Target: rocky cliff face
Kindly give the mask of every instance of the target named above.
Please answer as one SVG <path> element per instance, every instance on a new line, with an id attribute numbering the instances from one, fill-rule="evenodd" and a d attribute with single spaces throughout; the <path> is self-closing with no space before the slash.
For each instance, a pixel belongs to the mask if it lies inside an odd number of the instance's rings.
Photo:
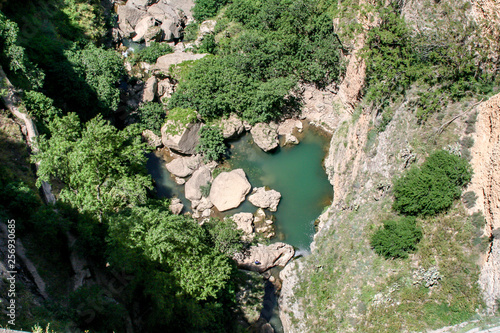
<path id="1" fill-rule="evenodd" d="M 493 239 L 488 251 L 482 259 L 482 267 L 479 281 L 483 291 L 486 304 L 490 312 L 494 313 L 497 309 L 497 301 L 500 297 L 500 242 L 495 231 L 500 227 L 500 200 L 499 196 L 500 190 L 500 93 L 479 105 L 476 125 L 475 143 L 471 150 L 472 156 L 471 164 L 474 170 L 474 175 L 468 190 L 476 192 L 477 197 L 476 206 L 471 210 L 483 212 L 486 220 L 485 235 Z"/>

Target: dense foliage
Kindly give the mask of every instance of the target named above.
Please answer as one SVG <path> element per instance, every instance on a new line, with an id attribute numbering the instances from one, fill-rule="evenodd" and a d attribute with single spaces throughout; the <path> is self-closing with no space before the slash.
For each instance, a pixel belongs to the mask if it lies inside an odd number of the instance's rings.
<path id="1" fill-rule="evenodd" d="M 130 60 L 132 63 L 141 62 L 146 62 L 152 64 L 156 63 L 157 59 L 162 56 L 166 54 L 173 53 L 174 49 L 170 45 L 166 43 L 151 42 L 149 46 L 133 54 Z"/>
<path id="2" fill-rule="evenodd" d="M 467 160 L 442 150 L 432 153 L 420 167 L 414 166 L 399 178 L 394 181 L 394 194 L 395 200 L 393 206 L 394 209 L 404 214 L 415 215 L 433 215 L 449 208 L 452 204 L 454 199 L 460 198 L 463 186 L 467 184 L 471 179 L 472 173 L 471 167 Z"/>
<path id="3" fill-rule="evenodd" d="M 416 33 L 406 22 L 398 6 L 380 7 L 381 24 L 369 30 L 365 51 L 367 64 L 366 83 L 366 100 L 374 103 L 374 107 L 379 111 L 385 107 L 395 98 L 405 93 L 412 83 L 417 82 L 424 88 L 419 94 L 419 98 L 416 104 L 416 116 L 424 122 L 430 114 L 438 111 L 444 107 L 446 99 L 456 100 L 476 94 L 484 94 L 490 91 L 494 83 L 495 65 L 490 61 L 484 49 L 478 46 L 483 42 L 477 35 L 477 25 L 470 23 L 466 16 L 467 3 L 459 1 L 451 7 L 443 3 L 443 10 L 448 12 L 446 18 L 438 19 L 434 28 L 418 30 Z M 390 115 L 386 115 L 386 122 L 390 121 Z M 385 125 L 379 129 L 384 130 Z"/>
<path id="4" fill-rule="evenodd" d="M 49 139 L 42 137 L 39 143 L 40 152 L 35 156 L 35 160 L 40 162 L 38 173 L 39 181 L 50 181 L 55 178 L 62 181 L 65 185 L 60 194 L 60 200 L 78 208 L 82 212 L 87 212 L 100 218 L 105 214 L 120 208 L 145 202 L 146 198 L 146 190 L 152 186 L 150 178 L 146 173 L 144 166 L 146 161 L 144 144 L 142 144 L 139 137 L 132 127 L 120 132 L 100 117 L 94 118 L 83 126 L 76 115 L 72 113 L 62 118 L 57 118 L 50 124 L 49 128 L 52 135 Z"/>
<path id="5" fill-rule="evenodd" d="M 198 21 L 203 21 L 215 16 L 222 7 L 228 3 L 228 0 L 195 0 L 195 5 L 192 10 L 194 18 Z"/>
<path id="6" fill-rule="evenodd" d="M 220 129 L 221 128 L 210 126 L 205 126 L 200 129 L 199 135 L 200 133 L 199 143 L 196 148 L 197 152 L 202 154 L 206 162 L 207 161 L 218 161 L 222 158 L 226 151 L 226 147 L 224 142 L 224 138 Z"/>
<path id="7" fill-rule="evenodd" d="M 397 220 L 392 220 L 384 221 L 383 225 L 371 236 L 370 243 L 376 253 L 388 259 L 395 258 L 407 258 L 409 253 L 416 251 L 416 246 L 422 237 L 422 231 L 416 224 L 415 217 L 403 217 Z"/>
<path id="8" fill-rule="evenodd" d="M 88 102 L 85 99 L 90 97 L 82 93 L 89 89 L 97 96 L 98 105 L 89 107 L 97 108 L 107 113 L 117 108 L 119 101 L 119 95 L 118 82 L 125 73 L 122 60 L 114 50 L 107 50 L 90 45 L 85 48 L 80 50 L 71 50 L 66 53 L 68 60 L 72 65 L 73 69 L 80 79 L 78 83 L 84 86 L 78 87 L 75 82 L 69 86 L 71 91 L 66 92 L 72 97 L 88 106 Z M 82 88 L 77 91 L 73 91 L 76 88 Z"/>
<path id="9" fill-rule="evenodd" d="M 155 134 L 160 135 L 161 126 L 163 125 L 166 114 L 166 112 L 162 103 L 148 102 L 140 106 L 138 110 L 138 119 L 143 129 L 148 129 L 154 132 Z"/>
<path id="10" fill-rule="evenodd" d="M 0 12 L 0 63 L 8 70 L 19 76 L 20 80 L 24 87 L 36 89 L 41 87 L 43 85 L 44 73 L 31 63 L 28 58 L 23 47 L 19 45 L 18 37 L 19 33 L 19 29 L 17 24 L 7 18 L 4 14 Z"/>
<path id="11" fill-rule="evenodd" d="M 323 86 L 338 79 L 342 69 L 339 52 L 340 44 L 337 36 L 334 32 L 331 17 L 319 10 L 314 0 L 300 1 L 277 0 L 269 2 L 259 2 L 244 0 L 237 0 L 228 6 L 225 19 L 216 27 L 216 31 L 225 31 L 213 39 L 218 45 L 207 45 L 207 51 L 217 53 L 212 57 L 206 57 L 196 62 L 190 70 L 181 78 L 178 88 L 169 102 L 169 107 L 189 107 L 198 111 L 204 119 L 213 119 L 235 112 L 252 123 L 274 119 L 285 111 L 285 106 L 294 107 L 296 100 L 289 95 L 299 80 Z"/>

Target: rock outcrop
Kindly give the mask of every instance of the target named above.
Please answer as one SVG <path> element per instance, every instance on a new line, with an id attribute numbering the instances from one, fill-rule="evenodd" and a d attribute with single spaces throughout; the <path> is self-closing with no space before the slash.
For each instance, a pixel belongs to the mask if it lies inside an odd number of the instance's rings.
<path id="1" fill-rule="evenodd" d="M 144 37 L 150 27 L 154 27 L 155 25 L 155 20 L 156 19 L 151 16 L 143 16 L 139 21 L 136 26 L 134 31 L 136 35 L 131 39 L 135 42 L 139 43 L 144 41 Z"/>
<path id="2" fill-rule="evenodd" d="M 199 168 L 202 163 L 202 159 L 200 155 L 193 155 L 195 156 L 183 157 L 177 158 L 166 164 L 166 169 L 172 174 L 178 177 L 186 177 L 192 174 L 195 170 Z"/>
<path id="3" fill-rule="evenodd" d="M 181 128 L 178 133 L 172 133 L 168 131 L 169 126 L 175 125 L 171 122 L 167 122 L 161 129 L 162 137 L 162 143 L 167 147 L 179 153 L 191 155 L 195 153 L 195 148 L 198 144 L 199 140 L 199 131 L 202 125 L 201 123 L 190 123 L 185 126 L 180 125 Z"/>
<path id="4" fill-rule="evenodd" d="M 160 100 L 167 99 L 171 97 L 175 90 L 175 84 L 174 84 L 169 80 L 171 79 L 165 79 L 158 82 L 157 95 L 159 96 Z"/>
<path id="5" fill-rule="evenodd" d="M 472 158 L 471 162 L 474 172 L 468 191 L 474 191 L 477 197 L 476 204 L 470 211 L 482 211 L 486 220 L 485 235 L 490 238 L 494 230 L 500 228 L 500 199 L 498 195 L 500 190 L 500 93 L 477 106 L 478 116 L 475 126 L 476 132 L 473 136 L 475 142 L 471 150 Z M 494 313 L 497 309 L 500 298 L 500 239 L 493 237 L 491 247 L 483 260 L 479 282 L 483 292 L 485 301 L 489 312 Z"/>
<path id="6" fill-rule="evenodd" d="M 185 195 L 188 200 L 193 201 L 197 200 L 201 200 L 202 197 L 201 186 L 206 186 L 210 183 L 211 177 L 211 171 L 207 167 L 203 166 L 195 171 L 189 180 L 185 183 Z"/>
<path id="7" fill-rule="evenodd" d="M 294 256 L 295 252 L 292 246 L 281 242 L 275 243 L 267 246 L 260 244 L 259 245 L 250 247 L 246 252 L 237 254 L 234 258 L 236 261 L 239 268 L 258 272 L 262 273 L 271 268 L 276 266 L 280 266 L 284 267 Z"/>
<path id="8" fill-rule="evenodd" d="M 253 192 L 248 199 L 254 206 L 262 208 L 269 208 L 270 211 L 276 211 L 281 198 L 281 194 L 277 191 L 272 189 L 268 190 L 264 187 L 260 187 L 258 188 L 254 188 Z"/>
<path id="9" fill-rule="evenodd" d="M 246 177 L 245 172 L 241 169 L 236 169 L 229 172 L 222 172 L 215 178 L 212 184 L 209 197 L 215 206 L 220 211 L 225 211 L 239 206 L 245 199 L 251 188 L 251 186 Z"/>
<path id="10" fill-rule="evenodd" d="M 202 58 L 208 54 L 196 54 L 187 52 L 177 51 L 176 52 L 164 55 L 158 58 L 156 64 L 152 68 L 153 71 L 159 72 L 168 73 L 172 65 L 176 65 L 189 60 L 197 60 Z"/>
<path id="11" fill-rule="evenodd" d="M 276 148 L 279 144 L 278 135 L 276 130 L 276 126 L 268 124 L 262 123 L 258 123 L 250 130 L 252 137 L 254 141 L 260 148 L 266 152 L 270 151 Z"/>
<path id="12" fill-rule="evenodd" d="M 236 224 L 238 229 L 242 230 L 244 233 L 249 234 L 253 233 L 253 223 L 254 217 L 252 213 L 246 213 L 242 213 L 234 214 L 231 218 Z"/>

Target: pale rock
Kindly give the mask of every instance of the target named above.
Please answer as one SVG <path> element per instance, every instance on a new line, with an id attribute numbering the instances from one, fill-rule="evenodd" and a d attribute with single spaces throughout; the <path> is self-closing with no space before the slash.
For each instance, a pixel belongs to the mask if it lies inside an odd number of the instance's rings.
<path id="1" fill-rule="evenodd" d="M 157 80 L 155 76 L 151 76 L 145 83 L 142 98 L 142 102 L 144 103 L 153 101 L 156 95 L 157 87 Z"/>
<path id="2" fill-rule="evenodd" d="M 172 65 L 176 65 L 189 60 L 197 60 L 203 58 L 208 54 L 195 54 L 187 52 L 176 51 L 176 52 L 164 55 L 158 58 L 156 63 L 153 69 L 163 73 L 168 73 Z"/>
<path id="3" fill-rule="evenodd" d="M 145 142 L 150 146 L 154 148 L 157 148 L 161 146 L 162 145 L 161 138 L 152 131 L 147 129 L 143 131 L 141 135 L 143 140 L 143 142 Z"/>
<path id="4" fill-rule="evenodd" d="M 299 144 L 299 139 L 298 141 L 297 137 L 292 134 L 286 134 L 285 136 L 285 140 L 284 145 L 288 145 L 291 144 L 295 145 Z"/>
<path id="5" fill-rule="evenodd" d="M 135 42 L 140 42 L 144 41 L 144 37 L 150 27 L 153 27 L 155 24 L 155 19 L 151 16 L 145 16 L 139 21 L 135 27 L 135 36 L 131 39 Z"/>
<path id="6" fill-rule="evenodd" d="M 238 207 L 245 199 L 245 196 L 249 193 L 251 186 L 246 177 L 245 172 L 241 169 L 236 169 L 229 172 L 222 172 L 216 177 L 212 184 L 209 198 L 219 211 L 223 211 Z"/>
<path id="7" fill-rule="evenodd" d="M 146 43 L 146 46 L 149 47 L 152 41 L 153 42 L 160 42 L 163 36 L 163 32 L 159 26 L 151 26 L 153 27 L 149 27 L 147 31 L 144 35 L 144 39 Z"/>
<path id="8" fill-rule="evenodd" d="M 294 134 L 292 133 L 296 130 L 299 132 L 301 132 L 303 128 L 303 124 L 300 120 L 292 119 L 286 119 L 286 120 L 280 123 L 277 131 L 279 135 Z"/>
<path id="9" fill-rule="evenodd" d="M 196 206 L 196 210 L 201 211 L 203 211 L 208 210 L 214 206 L 212 202 L 207 198 L 206 197 L 202 197 L 199 201 Z"/>
<path id="10" fill-rule="evenodd" d="M 201 217 L 204 218 L 210 217 L 210 216 L 212 212 L 212 210 L 211 209 L 207 209 L 203 211 L 202 210 Z"/>
<path id="11" fill-rule="evenodd" d="M 273 190 L 268 190 L 264 187 L 260 187 L 258 188 L 254 188 L 253 193 L 249 196 L 249 200 L 254 206 L 262 208 L 269 208 L 270 211 L 276 211 L 281 198 L 281 194 L 277 191 Z"/>
<path id="12" fill-rule="evenodd" d="M 273 267 L 278 266 L 284 267 L 293 257 L 295 252 L 292 246 L 281 242 L 277 242 L 267 246 L 260 244 L 259 245 L 250 247 L 246 252 L 235 255 L 234 259 L 236 260 L 238 267 L 248 270 L 260 272 L 261 273 Z M 256 264 L 257 260 L 260 264 Z"/>
<path id="13" fill-rule="evenodd" d="M 138 9 L 144 10 L 149 6 L 159 1 L 157 0 L 128 0 L 126 5 L 130 7 L 134 7 Z"/>
<path id="14" fill-rule="evenodd" d="M 162 136 L 162 141 L 165 146 L 175 151 L 183 154 L 187 154 L 191 155 L 195 153 L 195 148 L 198 144 L 199 140 L 199 131 L 202 126 L 202 123 L 189 123 L 177 133 L 167 133 L 167 129 L 174 124 L 172 121 L 167 121 L 166 125 L 163 125 L 161 130 Z"/>
<path id="15" fill-rule="evenodd" d="M 214 32 L 215 27 L 216 25 L 216 21 L 214 20 L 206 20 L 200 24 L 199 30 L 202 35 L 206 35 L 211 33 Z"/>
<path id="16" fill-rule="evenodd" d="M 190 179 L 186 182 L 185 187 L 185 196 L 189 201 L 197 200 L 202 200 L 201 186 L 206 186 L 210 182 L 211 178 L 211 173 L 209 169 L 203 166 L 196 170 L 193 174 Z"/>
<path id="17" fill-rule="evenodd" d="M 158 96 L 162 99 L 166 98 L 167 99 L 171 97 L 175 90 L 175 85 L 171 83 L 169 79 L 165 79 L 158 82 L 158 87 L 157 92 Z"/>
<path id="18" fill-rule="evenodd" d="M 279 143 L 278 136 L 277 132 L 275 128 L 269 124 L 259 123 L 252 127 L 250 131 L 252 135 L 254 141 L 260 148 L 266 152 L 270 151 L 278 147 Z"/>
<path id="19" fill-rule="evenodd" d="M 124 35 L 124 37 L 128 37 L 133 33 L 136 26 L 143 16 L 146 15 L 146 12 L 131 6 L 121 5 L 117 5 L 117 12 L 119 19 L 118 24 L 120 29 Z"/>
<path id="20" fill-rule="evenodd" d="M 234 138 L 240 136 L 245 130 L 243 123 L 235 114 L 231 114 L 228 119 L 222 119 L 220 123 L 220 126 L 222 130 L 223 136 L 225 139 Z"/>
<path id="21" fill-rule="evenodd" d="M 243 212 L 243 213 L 234 214 L 231 218 L 236 224 L 238 229 L 242 230 L 243 232 L 247 234 L 251 234 L 253 231 L 253 223 L 254 217 L 252 213 L 247 213 Z"/>
<path id="22" fill-rule="evenodd" d="M 195 170 L 199 168 L 202 162 L 202 159 L 200 155 L 194 155 L 192 156 L 182 157 L 174 159 L 170 162 L 166 164 L 167 170 L 172 174 L 178 177 L 186 177 L 192 174 Z"/>
<path id="23" fill-rule="evenodd" d="M 171 201 L 170 205 L 169 207 L 173 214 L 177 215 L 181 214 L 182 210 L 183 210 L 184 206 L 181 201 L 181 200 L 177 198 L 173 198 Z"/>
<path id="24" fill-rule="evenodd" d="M 184 185 L 186 182 L 187 181 L 183 178 L 177 177 L 174 178 L 176 179 L 174 179 L 176 183 L 176 184 L 180 185 Z"/>

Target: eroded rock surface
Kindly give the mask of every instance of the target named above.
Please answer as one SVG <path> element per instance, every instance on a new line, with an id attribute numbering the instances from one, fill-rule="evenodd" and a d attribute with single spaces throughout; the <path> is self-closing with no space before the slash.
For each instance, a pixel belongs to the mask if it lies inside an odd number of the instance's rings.
<path id="1" fill-rule="evenodd" d="M 254 206 L 262 208 L 269 208 L 270 211 L 276 211 L 281 198 L 281 194 L 278 191 L 270 189 L 268 190 L 264 187 L 254 188 L 253 193 L 249 196 L 249 200 Z"/>
<path id="2" fill-rule="evenodd" d="M 175 151 L 183 154 L 187 154 L 191 155 L 195 153 L 195 148 L 198 144 L 199 140 L 199 130 L 203 124 L 199 123 L 192 123 L 188 124 L 179 130 L 178 133 L 172 133 L 168 132 L 168 128 L 173 124 L 168 122 L 161 128 L 162 138 L 162 143 L 167 147 Z"/>
<path id="3" fill-rule="evenodd" d="M 197 200 L 201 200 L 202 197 L 201 186 L 205 186 L 208 185 L 211 179 L 211 172 L 207 167 L 203 166 L 196 170 L 193 174 L 190 179 L 186 182 L 185 187 L 185 195 L 188 200 L 192 201 Z"/>
<path id="4" fill-rule="evenodd" d="M 178 177 L 186 177 L 192 174 L 195 170 L 199 168 L 202 162 L 201 155 L 193 155 L 195 156 L 183 157 L 177 158 L 166 164 L 167 170 L 172 174 Z"/>
<path id="5" fill-rule="evenodd" d="M 254 141 L 260 148 L 266 152 L 270 151 L 274 149 L 279 146 L 278 134 L 275 126 L 268 124 L 262 123 L 258 123 L 250 130 L 252 137 Z"/>
<path id="6" fill-rule="evenodd" d="M 243 212 L 243 213 L 234 214 L 231 218 L 237 225 L 237 228 L 241 230 L 247 234 L 251 234 L 253 231 L 253 223 L 254 217 L 252 213 L 247 213 Z"/>
<path id="7" fill-rule="evenodd" d="M 280 266 L 284 267 L 294 256 L 295 252 L 292 246 L 281 242 L 276 243 L 266 246 L 261 244 L 251 247 L 243 254 L 240 253 L 233 258 L 236 260 L 238 267 L 248 270 L 260 272 L 261 273 L 275 266 Z"/>

